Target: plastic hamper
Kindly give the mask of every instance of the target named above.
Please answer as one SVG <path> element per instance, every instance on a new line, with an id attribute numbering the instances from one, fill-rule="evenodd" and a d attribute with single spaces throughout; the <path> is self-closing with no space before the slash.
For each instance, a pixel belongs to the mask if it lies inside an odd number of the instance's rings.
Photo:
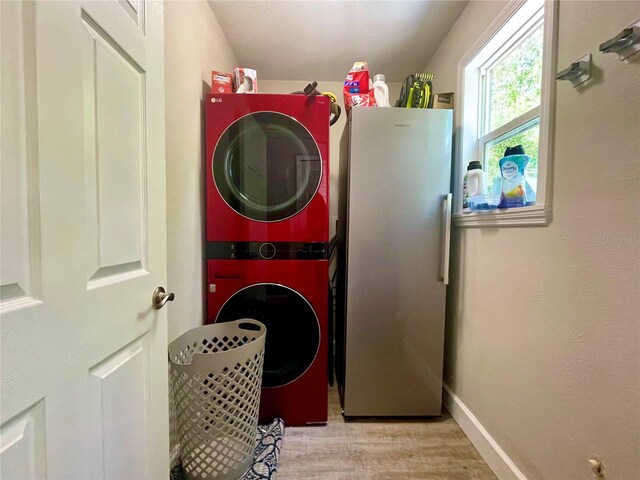
<path id="1" fill-rule="evenodd" d="M 256 438 L 266 331 L 266 327 L 253 319 L 242 319 L 236 321 L 203 326 L 190 330 L 169 344 L 170 363 L 172 434 L 176 443 L 180 445 L 180 454 L 185 474 L 188 480 L 234 480 L 241 476 L 252 464 Z"/>

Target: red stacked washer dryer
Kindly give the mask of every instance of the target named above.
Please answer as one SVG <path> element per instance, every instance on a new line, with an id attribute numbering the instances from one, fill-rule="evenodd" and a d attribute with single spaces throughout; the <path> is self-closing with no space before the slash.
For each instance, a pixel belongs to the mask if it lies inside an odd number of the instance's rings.
<path id="1" fill-rule="evenodd" d="M 327 289 L 328 267 L 329 103 L 328 98 L 297 95 L 236 94 L 214 95 L 207 96 L 206 115 L 207 281 L 207 323 L 220 322 L 249 317 L 263 322 L 267 328 L 260 421 L 266 422 L 280 415 L 288 425 L 325 423 L 327 419 L 327 366 L 328 302 Z"/>

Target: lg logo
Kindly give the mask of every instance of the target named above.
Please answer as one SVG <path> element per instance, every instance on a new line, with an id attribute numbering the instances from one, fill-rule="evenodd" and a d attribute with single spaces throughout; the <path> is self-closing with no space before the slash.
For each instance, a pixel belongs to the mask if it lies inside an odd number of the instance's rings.
<path id="1" fill-rule="evenodd" d="M 211 103 L 220 103 L 223 101 L 221 100 L 223 99 L 219 98 L 212 97 L 211 99 Z"/>

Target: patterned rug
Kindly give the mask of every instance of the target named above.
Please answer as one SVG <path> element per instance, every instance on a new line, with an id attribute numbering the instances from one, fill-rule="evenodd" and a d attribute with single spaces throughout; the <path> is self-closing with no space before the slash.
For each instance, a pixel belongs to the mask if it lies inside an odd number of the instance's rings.
<path id="1" fill-rule="evenodd" d="M 276 418 L 271 424 L 258 426 L 258 431 L 256 441 L 256 446 L 253 465 L 237 480 L 275 480 L 276 477 L 277 465 L 284 433 L 284 421 L 280 418 Z M 181 465 L 177 464 L 171 471 L 170 480 L 185 480 L 184 472 Z"/>

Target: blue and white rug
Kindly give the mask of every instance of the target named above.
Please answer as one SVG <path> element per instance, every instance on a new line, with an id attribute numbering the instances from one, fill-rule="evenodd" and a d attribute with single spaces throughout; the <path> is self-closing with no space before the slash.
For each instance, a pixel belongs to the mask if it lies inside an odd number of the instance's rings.
<path id="1" fill-rule="evenodd" d="M 280 418 L 276 418 L 271 424 L 258 427 L 256 447 L 253 466 L 238 480 L 273 480 L 276 476 L 277 464 L 280 453 L 282 441 L 284 433 L 284 421 Z"/>
<path id="2" fill-rule="evenodd" d="M 284 421 L 280 418 L 276 418 L 271 424 L 258 426 L 255 452 L 253 465 L 237 480 L 272 480 L 276 479 L 277 463 L 279 458 L 284 431 Z M 170 480 L 185 480 L 183 468 L 179 463 L 171 471 Z"/>

